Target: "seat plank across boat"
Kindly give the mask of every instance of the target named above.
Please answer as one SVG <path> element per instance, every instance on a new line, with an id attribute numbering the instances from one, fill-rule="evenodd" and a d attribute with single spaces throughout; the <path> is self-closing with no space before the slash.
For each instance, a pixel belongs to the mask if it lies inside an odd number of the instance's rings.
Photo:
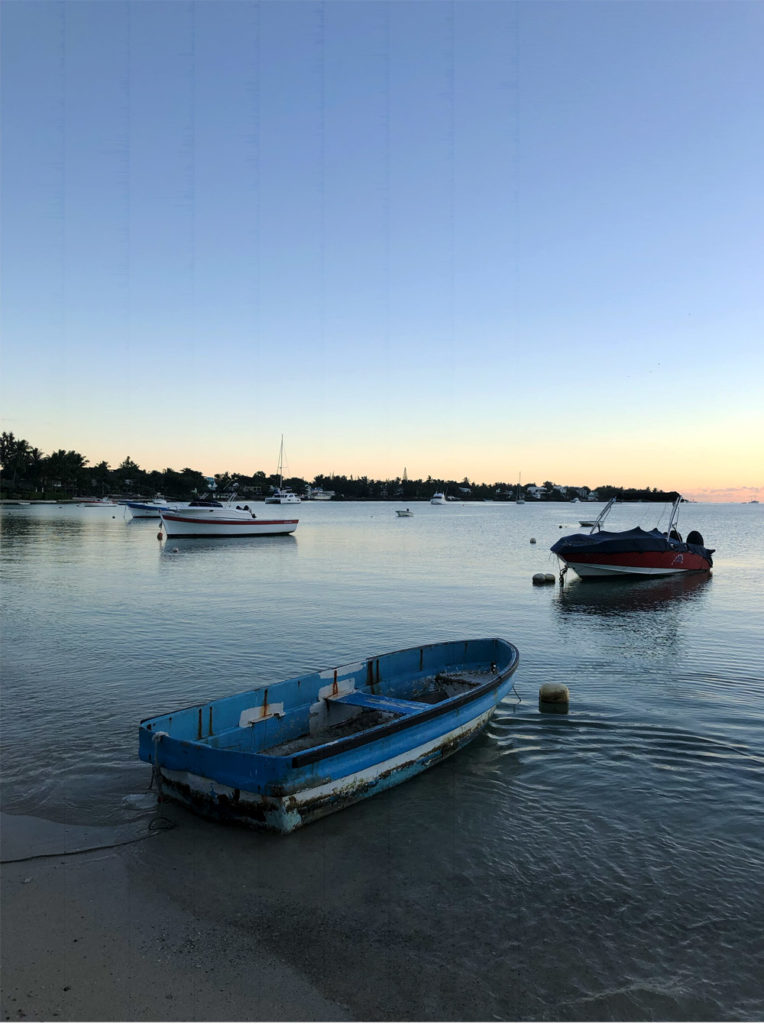
<path id="1" fill-rule="evenodd" d="M 498 637 L 427 645 L 312 674 L 142 721 L 139 751 L 142 759 L 152 764 L 161 793 L 209 816 L 284 832 L 402 781 L 458 750 L 483 729 L 507 690 L 520 657 L 515 647 Z"/>

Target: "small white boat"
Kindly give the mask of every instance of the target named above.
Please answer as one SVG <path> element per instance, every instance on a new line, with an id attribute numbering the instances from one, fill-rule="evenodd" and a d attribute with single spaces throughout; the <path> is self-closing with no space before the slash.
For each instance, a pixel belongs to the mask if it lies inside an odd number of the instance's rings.
<path id="1" fill-rule="evenodd" d="M 160 510 L 160 515 L 166 536 L 209 537 L 255 536 L 289 534 L 295 531 L 299 521 L 295 519 L 258 519 L 248 506 L 224 506 L 219 501 L 191 502 L 185 509 L 174 508 Z"/>
<path id="2" fill-rule="evenodd" d="M 436 492 L 430 500 L 430 503 L 434 505 L 441 505 L 446 503 L 446 498 L 444 492 Z"/>
<path id="3" fill-rule="evenodd" d="M 265 504 L 297 504 L 301 503 L 301 498 L 297 495 L 289 488 L 276 488 L 272 494 L 265 498 Z"/>
<path id="4" fill-rule="evenodd" d="M 413 513 L 409 508 L 401 510 L 396 510 L 396 515 L 399 517 L 413 517 Z"/>
<path id="5" fill-rule="evenodd" d="M 265 498 L 265 504 L 297 504 L 301 503 L 301 498 L 288 487 L 284 487 L 283 482 L 283 471 L 284 455 L 283 434 L 281 440 L 279 459 L 277 470 L 279 478 L 279 486 L 275 488 L 272 494 Z"/>
<path id="6" fill-rule="evenodd" d="M 307 492 L 305 496 L 306 500 L 321 501 L 331 501 L 335 496 L 335 491 L 328 491 L 321 488 L 308 488 Z"/>

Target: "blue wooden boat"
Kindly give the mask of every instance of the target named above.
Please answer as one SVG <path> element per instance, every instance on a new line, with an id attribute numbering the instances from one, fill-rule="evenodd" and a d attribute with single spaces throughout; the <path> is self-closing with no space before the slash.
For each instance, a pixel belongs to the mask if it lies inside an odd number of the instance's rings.
<path id="1" fill-rule="evenodd" d="M 293 678 L 276 684 L 144 720 L 139 731 L 139 757 L 152 765 L 160 795 L 180 802 L 205 816 L 284 833 L 406 780 L 460 749 L 483 729 L 509 688 L 520 657 L 515 646 L 497 637 L 439 643 L 402 650 L 352 664 Z"/>

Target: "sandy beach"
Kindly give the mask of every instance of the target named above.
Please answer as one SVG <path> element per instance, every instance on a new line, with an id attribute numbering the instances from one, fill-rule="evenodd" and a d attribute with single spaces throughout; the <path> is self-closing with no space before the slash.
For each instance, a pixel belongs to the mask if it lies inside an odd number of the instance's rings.
<path id="1" fill-rule="evenodd" d="M 183 826 L 130 842 L 146 832 L 146 822 L 114 829 L 71 826 L 2 814 L 2 1013 L 3 1020 L 139 1021 L 212 1020 L 352 1020 L 352 1012 L 322 993 L 304 973 L 268 947 L 267 882 L 257 883 L 246 871 L 223 873 L 215 866 L 227 841 L 238 847 L 261 839 L 226 829 L 221 833 L 183 815 Z M 70 851 L 113 843 L 125 844 L 79 854 Z"/>

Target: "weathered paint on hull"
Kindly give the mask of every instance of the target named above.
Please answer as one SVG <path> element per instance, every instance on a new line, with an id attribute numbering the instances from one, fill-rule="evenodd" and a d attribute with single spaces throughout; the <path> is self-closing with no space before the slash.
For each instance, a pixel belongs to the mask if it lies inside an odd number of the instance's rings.
<path id="1" fill-rule="evenodd" d="M 279 796 L 238 790 L 187 772 L 176 772 L 162 768 L 158 770 L 160 791 L 204 816 L 237 823 L 255 829 L 287 834 L 298 828 L 410 779 L 455 753 L 483 731 L 496 709 L 492 708 L 463 725 L 404 754 L 392 757 L 364 769 L 286 796 Z"/>
<path id="2" fill-rule="evenodd" d="M 489 637 L 424 645 L 317 672 L 144 720 L 139 729 L 139 757 L 154 766 L 155 776 L 166 795 L 206 815 L 283 833 L 405 780 L 457 750 L 485 726 L 500 700 L 507 694 L 520 657 L 516 648 L 502 639 Z"/>

